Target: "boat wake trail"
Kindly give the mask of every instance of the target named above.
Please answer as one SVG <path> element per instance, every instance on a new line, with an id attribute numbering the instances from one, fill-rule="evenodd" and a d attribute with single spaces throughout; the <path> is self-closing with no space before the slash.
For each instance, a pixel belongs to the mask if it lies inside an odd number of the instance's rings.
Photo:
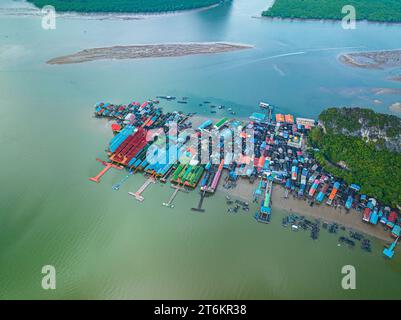
<path id="1" fill-rule="evenodd" d="M 323 48 L 311 49 L 307 51 L 310 52 L 316 52 L 331 51 L 336 50 L 353 49 L 358 49 L 367 48 L 364 46 L 347 46 L 345 47 L 333 47 Z"/>
<path id="2" fill-rule="evenodd" d="M 358 49 L 365 48 L 362 46 L 349 46 L 347 47 L 332 47 L 324 48 L 308 49 L 304 51 L 291 52 L 273 55 L 266 57 L 256 59 L 225 68 L 225 70 L 233 69 L 251 64 L 252 64 L 269 60 L 287 57 L 291 56 L 304 55 L 310 53 L 318 52 L 331 51 L 349 49 Z"/>
<path id="3" fill-rule="evenodd" d="M 302 55 L 308 53 L 305 51 L 299 51 L 301 52 L 296 52 L 280 54 L 267 57 L 255 60 L 254 62 L 262 61 L 267 60 L 278 58 L 297 55 Z"/>
<path id="4" fill-rule="evenodd" d="M 237 68 L 252 64 L 268 60 L 284 57 L 298 55 L 306 54 L 308 52 L 302 51 L 298 52 L 284 53 L 282 54 L 274 55 L 262 58 L 256 59 L 249 61 L 244 62 L 236 65 L 225 68 L 224 69 L 224 70 L 228 70 Z"/>

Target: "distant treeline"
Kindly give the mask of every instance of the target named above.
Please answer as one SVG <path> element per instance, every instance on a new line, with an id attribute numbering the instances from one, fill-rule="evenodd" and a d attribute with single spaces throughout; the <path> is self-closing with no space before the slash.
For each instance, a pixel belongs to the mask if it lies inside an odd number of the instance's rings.
<path id="1" fill-rule="evenodd" d="M 56 11 L 96 12 L 128 12 L 132 13 L 143 12 L 162 12 L 184 10 L 205 7 L 219 3 L 222 0 L 27 0 L 40 8 L 41 8 L 47 5 L 51 5 L 55 7 Z"/>
<path id="2" fill-rule="evenodd" d="M 354 6 L 356 10 L 356 20 L 365 20 L 381 22 L 401 22 L 401 0 L 276 0 L 272 8 L 262 13 L 263 16 L 286 18 L 313 19 L 321 19 L 340 20 L 345 16 L 342 12 L 343 6 L 348 5 Z"/>

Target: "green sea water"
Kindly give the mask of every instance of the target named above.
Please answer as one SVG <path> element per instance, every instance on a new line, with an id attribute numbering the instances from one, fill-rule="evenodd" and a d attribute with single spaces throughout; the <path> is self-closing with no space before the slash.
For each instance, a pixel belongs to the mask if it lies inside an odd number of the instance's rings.
<path id="1" fill-rule="evenodd" d="M 200 101 L 207 100 L 230 106 L 242 117 L 256 110 L 258 102 L 263 99 L 276 105 L 277 111 L 312 117 L 328 106 L 350 105 L 371 107 L 380 112 L 390 112 L 387 106 L 401 99 L 398 95 L 375 95 L 374 88 L 398 88 L 399 84 L 386 79 L 399 71 L 356 69 L 341 65 L 336 58 L 339 53 L 357 50 L 399 48 L 401 26 L 362 23 L 353 31 L 344 31 L 338 23 L 278 21 L 252 18 L 266 8 L 266 0 L 237 0 L 207 11 L 149 17 L 141 20 L 98 20 L 73 17 L 57 19 L 57 30 L 47 32 L 41 28 L 40 18 L 29 15 L 15 15 L 14 2 L 6 0 L 0 4 L 0 266 L 0 299 L 33 299 L 195 298 L 203 299 L 334 298 L 348 299 L 367 298 L 401 298 L 401 253 L 390 262 L 382 257 L 383 242 L 373 240 L 373 253 L 337 245 L 338 236 L 322 230 L 317 241 L 311 240 L 307 232 L 293 232 L 280 226 L 284 212 L 274 210 L 271 225 L 257 224 L 252 217 L 255 206 L 247 213 L 228 214 L 223 193 L 204 200 L 205 213 L 196 213 L 189 210 L 200 200 L 197 192 L 177 194 L 174 210 L 162 206 L 173 191 L 168 185 L 154 184 L 144 192 L 145 202 L 139 203 L 126 192 L 138 190 L 144 179 L 140 174 L 130 178 L 118 192 L 110 187 L 122 179 L 126 173 L 113 170 L 107 173 L 99 185 L 87 180 L 102 169 L 95 157 L 105 158 L 105 149 L 112 136 L 108 122 L 92 118 L 94 103 L 100 100 L 122 103 L 166 94 L 191 97 L 187 106 L 165 101 L 162 106 L 167 110 L 195 111 L 209 116 L 209 109 L 197 106 Z M 174 58 L 92 62 L 84 64 L 51 66 L 44 64 L 48 59 L 87 48 L 120 44 L 183 42 L 187 41 L 225 41 L 253 44 L 255 49 L 223 54 Z M 354 265 L 357 272 L 357 290 L 343 290 L 341 268 L 345 265 Z M 56 267 L 57 290 L 43 290 L 41 269 L 45 264 Z M 373 99 L 380 99 L 382 104 L 374 104 Z M 227 115 L 218 110 L 217 116 Z"/>

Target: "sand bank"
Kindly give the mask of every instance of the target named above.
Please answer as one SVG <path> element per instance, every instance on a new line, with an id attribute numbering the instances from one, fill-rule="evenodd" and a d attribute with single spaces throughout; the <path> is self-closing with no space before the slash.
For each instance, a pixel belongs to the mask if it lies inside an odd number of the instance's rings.
<path id="1" fill-rule="evenodd" d="M 363 52 L 359 52 L 343 54 L 339 56 L 339 60 L 345 64 L 356 67 L 372 69 L 383 69 L 397 67 L 401 66 L 401 50 L 390 50 L 386 51 L 379 51 Z"/>
<path id="2" fill-rule="evenodd" d="M 205 43 L 184 43 L 137 45 L 127 46 L 118 46 L 98 48 L 86 49 L 73 54 L 59 57 L 47 61 L 48 64 L 65 64 L 80 63 L 97 60 L 116 59 L 136 59 L 162 57 L 173 57 L 203 54 L 211 54 L 227 52 L 248 49 L 252 48 L 252 46 L 243 44 L 236 44 L 223 42 Z"/>
<path id="3" fill-rule="evenodd" d="M 384 230 L 381 225 L 375 225 L 377 226 L 362 222 L 361 213 L 351 209 L 347 214 L 345 209 L 335 209 L 324 204 L 311 206 L 306 201 L 295 198 L 291 195 L 286 199 L 284 197 L 285 190 L 281 185 L 273 184 L 272 201 L 272 207 L 278 209 L 284 210 L 290 213 L 314 217 L 323 221 L 330 222 L 335 222 L 346 227 L 369 235 L 385 241 L 392 241 L 392 239 L 389 232 Z M 253 193 L 257 186 L 256 183 L 252 184 L 246 179 L 239 179 L 236 188 L 228 190 L 221 187 L 219 190 L 229 193 L 232 196 L 240 198 L 249 201 L 253 198 Z"/>

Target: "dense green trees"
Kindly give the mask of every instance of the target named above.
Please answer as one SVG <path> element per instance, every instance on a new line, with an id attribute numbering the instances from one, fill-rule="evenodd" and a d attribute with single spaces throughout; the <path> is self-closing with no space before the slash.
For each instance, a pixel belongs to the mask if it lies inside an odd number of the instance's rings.
<path id="1" fill-rule="evenodd" d="M 324 123 L 327 130 L 337 132 L 338 134 L 339 129 L 345 129 L 350 132 L 359 131 L 362 127 L 367 128 L 376 128 L 385 132 L 387 137 L 397 137 L 401 132 L 401 121 L 399 117 L 392 115 L 377 113 L 370 109 L 362 108 L 328 108 L 319 115 L 319 120 Z"/>
<path id="2" fill-rule="evenodd" d="M 401 154 L 384 150 L 377 150 L 374 143 L 367 143 L 360 138 L 338 134 L 328 133 L 324 134 L 320 127 L 313 129 L 309 137 L 310 143 L 315 147 L 320 148 L 315 153 L 315 157 L 325 170 L 337 176 L 342 178 L 349 183 L 356 183 L 362 186 L 361 192 L 375 197 L 385 203 L 394 206 L 401 203 Z M 334 166 L 340 161 L 344 161 L 350 170 L 344 170 Z"/>
<path id="3" fill-rule="evenodd" d="M 182 10 L 199 8 L 219 3 L 222 0 L 27 0 L 40 8 L 46 5 L 53 5 L 57 11 L 95 12 L 161 12 Z"/>
<path id="4" fill-rule="evenodd" d="M 387 149 L 388 151 L 397 152 L 401 152 L 401 118 L 392 115 L 377 113 L 370 109 L 356 108 L 330 108 L 323 111 L 319 116 L 319 121 L 324 124 L 327 133 L 334 134 L 344 134 L 351 136 L 362 138 L 367 141 L 373 141 L 376 149 L 381 150 Z"/>
<path id="5" fill-rule="evenodd" d="M 397 0 L 276 0 L 272 8 L 262 13 L 265 16 L 287 18 L 314 19 L 323 19 L 340 20 L 345 16 L 342 13 L 342 7 L 346 5 L 353 5 L 356 10 L 356 20 L 364 20 L 386 22 L 401 22 L 401 1 Z"/>
<path id="6" fill-rule="evenodd" d="M 320 150 L 315 152 L 315 157 L 325 170 L 343 179 L 349 183 L 356 183 L 362 186 L 362 192 L 375 197 L 383 202 L 394 206 L 401 203 L 401 152 L 394 152 L 399 149 L 401 133 L 401 119 L 395 116 L 377 113 L 370 109 L 356 108 L 330 108 L 323 111 L 319 116 L 319 121 L 324 125 L 325 131 L 320 127 L 314 128 L 309 135 L 309 140 L 312 146 Z M 342 169 L 337 165 L 340 161 L 344 162 L 349 170 Z M 366 137 L 369 137 L 369 142 L 366 142 Z"/>

